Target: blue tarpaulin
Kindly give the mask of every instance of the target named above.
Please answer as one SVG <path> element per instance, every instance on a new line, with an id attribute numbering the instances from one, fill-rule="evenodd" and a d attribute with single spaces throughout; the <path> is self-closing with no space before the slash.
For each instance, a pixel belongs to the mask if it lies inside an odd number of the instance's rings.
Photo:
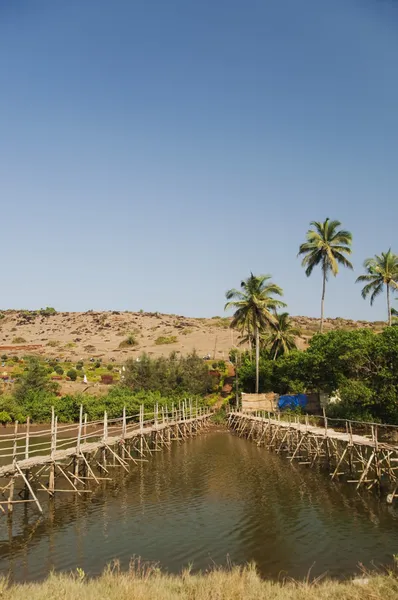
<path id="1" fill-rule="evenodd" d="M 308 400 L 306 394 L 298 394 L 296 395 L 286 395 L 280 396 L 278 403 L 278 407 L 280 410 L 289 409 L 293 409 L 299 407 L 304 408 L 307 404 Z"/>

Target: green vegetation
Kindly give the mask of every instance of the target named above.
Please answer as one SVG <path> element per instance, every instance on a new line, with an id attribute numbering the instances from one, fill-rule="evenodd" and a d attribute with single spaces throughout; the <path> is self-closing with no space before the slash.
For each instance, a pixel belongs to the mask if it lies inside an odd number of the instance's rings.
<path id="1" fill-rule="evenodd" d="M 13 337 L 12 343 L 15 344 L 22 344 L 26 343 L 26 339 L 22 337 L 18 336 L 14 338 Z"/>
<path id="2" fill-rule="evenodd" d="M 29 415 L 33 422 L 48 422 L 51 418 L 51 407 L 54 406 L 60 422 L 78 421 L 80 403 L 91 420 L 101 418 L 106 410 L 110 418 L 120 416 L 125 405 L 129 414 L 137 414 L 142 403 L 148 411 L 157 403 L 161 406 L 169 406 L 181 399 L 189 397 L 201 404 L 206 404 L 204 396 L 218 389 L 219 377 L 211 375 L 207 364 L 195 354 L 179 359 L 175 353 L 166 358 L 152 359 L 144 354 L 138 362 L 131 360 L 126 365 L 123 382 L 111 387 L 107 394 L 99 397 L 86 394 L 69 394 L 61 396 L 59 383 L 51 378 L 54 372 L 63 378 L 66 370 L 66 377 L 73 381 L 85 375 L 83 369 L 73 368 L 70 363 L 59 363 L 53 360 L 49 363 L 41 362 L 36 357 L 26 357 L 14 368 L 13 375 L 17 380 L 12 394 L 0 394 L 0 422 L 7 423 L 17 420 L 23 424 Z M 89 381 L 95 375 L 95 380 L 110 385 L 119 377 L 119 373 L 111 373 L 113 365 L 103 366 L 99 362 L 86 364 L 86 373 Z"/>
<path id="3" fill-rule="evenodd" d="M 0 595 L 3 600 L 49 600 L 55 598 L 64 598 L 70 600 L 95 600 L 105 598 L 109 600 L 177 600 L 277 600 L 395 600 L 398 596 L 398 580 L 393 572 L 387 572 L 382 575 L 366 575 L 366 579 L 342 582 L 325 579 L 297 581 L 289 579 L 277 582 L 261 579 L 253 565 L 242 567 L 233 567 L 228 570 L 214 569 L 204 573 L 193 573 L 188 569 L 180 575 L 163 574 L 159 568 L 133 563 L 128 572 L 120 572 L 117 564 L 110 567 L 98 578 L 86 578 L 83 569 L 77 569 L 75 574 L 52 574 L 43 582 L 18 584 L 9 584 L 6 578 L 0 579 Z"/>
<path id="4" fill-rule="evenodd" d="M 190 395 L 199 395 L 203 396 L 215 390 L 215 377 L 209 374 L 208 366 L 195 352 L 183 357 L 178 357 L 176 353 L 171 353 L 169 357 L 152 358 L 144 353 L 139 360 L 131 359 L 126 362 L 124 380 L 124 385 L 133 390 L 146 390 L 157 391 L 165 394 Z"/>
<path id="5" fill-rule="evenodd" d="M 52 307 L 48 307 L 44 308 L 41 308 L 39 312 L 40 315 L 46 317 L 55 315 L 58 312 Z"/>
<path id="6" fill-rule="evenodd" d="M 362 290 L 362 297 L 365 298 L 370 294 L 370 304 L 372 305 L 375 299 L 383 291 L 384 285 L 386 289 L 388 321 L 388 325 L 392 325 L 392 314 L 390 298 L 390 292 L 391 288 L 398 289 L 398 256 L 392 253 L 390 248 L 387 253 L 382 253 L 381 256 L 377 255 L 373 258 L 369 258 L 364 261 L 364 267 L 366 274 L 359 276 L 356 281 L 366 283 Z"/>
<path id="7" fill-rule="evenodd" d="M 330 415 L 363 420 L 375 420 L 394 423 L 398 422 L 398 327 L 389 327 L 379 334 L 363 329 L 352 331 L 334 331 L 322 334 L 317 334 L 312 338 L 307 351 L 294 351 L 273 361 L 273 356 L 265 350 L 261 353 L 259 368 L 261 392 L 273 391 L 280 394 L 319 391 L 329 393 L 340 392 L 341 403 L 329 406 Z M 253 392 L 255 388 L 255 366 L 248 352 L 241 356 L 242 362 L 238 372 L 241 389 L 247 392 Z"/>
<path id="8" fill-rule="evenodd" d="M 269 348 L 270 353 L 274 360 L 280 356 L 286 355 L 293 350 L 297 348 L 296 343 L 296 337 L 300 336 L 301 332 L 292 323 L 287 312 L 276 315 L 276 319 L 274 323 L 270 323 L 269 330 L 264 336 L 264 343 L 267 348 Z"/>
<path id="9" fill-rule="evenodd" d="M 70 380 L 75 381 L 76 381 L 77 377 L 77 371 L 74 369 L 69 369 L 67 372 L 67 378 L 68 376 Z"/>
<path id="10" fill-rule="evenodd" d="M 256 383 L 255 388 L 256 394 L 259 390 L 259 366 L 260 336 L 267 328 L 270 324 L 275 322 L 275 312 L 278 307 L 285 306 L 283 302 L 274 298 L 275 295 L 283 295 L 282 289 L 271 281 L 271 275 L 264 275 L 256 276 L 251 273 L 250 277 L 241 282 L 241 290 L 231 289 L 225 293 L 228 301 L 225 306 L 225 309 L 234 308 L 235 310 L 231 323 L 231 327 L 238 329 L 241 333 L 245 334 L 251 346 L 254 339 L 256 351 Z"/>
<path id="11" fill-rule="evenodd" d="M 158 345 L 173 344 L 177 342 L 178 341 L 177 336 L 160 336 L 155 340 L 155 344 Z"/>
<path id="12" fill-rule="evenodd" d="M 309 229 L 307 233 L 307 241 L 300 246 L 298 255 L 303 255 L 302 266 L 306 268 L 305 274 L 309 277 L 315 266 L 320 266 L 322 270 L 323 281 L 321 305 L 321 316 L 320 331 L 322 334 L 323 329 L 324 315 L 324 305 L 326 282 L 330 273 L 336 276 L 338 272 L 338 265 L 340 264 L 348 268 L 353 269 L 352 265 L 345 255 L 351 255 L 352 234 L 348 231 L 337 229 L 341 225 L 340 221 L 335 220 L 331 221 L 328 217 L 323 223 L 314 221 L 309 224 L 315 229 Z"/>
<path id="13" fill-rule="evenodd" d="M 124 340 L 119 344 L 119 348 L 130 347 L 134 347 L 138 345 L 138 341 L 136 339 L 135 335 L 132 333 L 130 333 L 125 340 Z"/>

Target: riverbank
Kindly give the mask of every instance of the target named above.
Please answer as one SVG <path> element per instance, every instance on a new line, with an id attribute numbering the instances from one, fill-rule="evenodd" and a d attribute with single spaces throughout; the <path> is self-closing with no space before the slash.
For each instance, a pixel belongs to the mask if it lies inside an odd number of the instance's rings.
<path id="1" fill-rule="evenodd" d="M 52 575 L 42 583 L 36 583 L 8 586 L 5 579 L 0 580 L 0 595 L 3 600 L 49 600 L 53 598 L 88 600 L 147 600 L 155 598 L 159 600 L 242 600 L 322 600 L 396 600 L 398 596 L 398 579 L 394 574 L 380 575 L 373 575 L 366 579 L 346 582 L 340 582 L 325 580 L 317 582 L 296 582 L 288 580 L 280 583 L 262 580 L 253 566 L 242 568 L 236 567 L 228 571 L 214 570 L 206 574 L 192 574 L 187 571 L 178 576 L 167 575 L 155 568 L 139 568 L 135 565 L 128 573 L 122 573 L 108 569 L 101 577 L 87 580 L 81 570 L 73 575 Z"/>

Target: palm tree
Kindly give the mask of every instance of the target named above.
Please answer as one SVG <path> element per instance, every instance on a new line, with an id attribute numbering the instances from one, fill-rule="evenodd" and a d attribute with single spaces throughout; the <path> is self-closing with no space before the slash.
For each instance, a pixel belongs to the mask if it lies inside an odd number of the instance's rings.
<path id="1" fill-rule="evenodd" d="M 323 279 L 323 283 L 321 305 L 321 316 L 320 331 L 323 332 L 324 310 L 324 303 L 326 284 L 330 271 L 336 277 L 339 264 L 351 269 L 354 268 L 345 255 L 351 255 L 352 234 L 349 231 L 337 229 L 342 225 L 338 220 L 331 221 L 328 217 L 323 223 L 314 221 L 309 224 L 314 228 L 308 230 L 306 235 L 307 241 L 300 245 L 298 255 L 304 255 L 302 262 L 302 266 L 306 268 L 305 272 L 308 278 L 312 273 L 314 267 L 320 265 L 322 270 Z"/>
<path id="2" fill-rule="evenodd" d="M 225 293 L 228 301 L 225 306 L 225 311 L 229 308 L 234 308 L 235 310 L 231 324 L 231 327 L 246 331 L 249 337 L 255 340 L 256 356 L 256 385 L 255 390 L 257 394 L 259 390 L 259 362 L 260 336 L 270 324 L 275 322 L 275 312 L 278 307 L 286 305 L 281 301 L 274 298 L 275 295 L 279 296 L 283 295 L 282 289 L 270 280 L 271 275 L 262 275 L 256 276 L 251 273 L 250 277 L 241 282 L 241 290 L 231 289 Z"/>
<path id="3" fill-rule="evenodd" d="M 270 332 L 264 336 L 265 345 L 269 348 L 274 361 L 277 357 L 288 354 L 290 351 L 297 348 L 296 339 L 301 333 L 299 329 L 295 327 L 287 312 L 286 312 L 275 315 L 276 319 L 274 323 L 270 324 Z"/>
<path id="4" fill-rule="evenodd" d="M 391 287 L 398 289 L 398 256 L 391 252 L 391 247 L 387 252 L 380 255 L 376 255 L 372 258 L 369 258 L 364 261 L 364 267 L 367 273 L 357 278 L 356 282 L 367 282 L 363 288 L 361 294 L 364 299 L 370 294 L 370 303 L 372 306 L 376 297 L 383 291 L 383 287 L 386 286 L 387 305 L 388 317 L 388 325 L 392 325 L 392 312 L 390 302 L 390 291 Z"/>

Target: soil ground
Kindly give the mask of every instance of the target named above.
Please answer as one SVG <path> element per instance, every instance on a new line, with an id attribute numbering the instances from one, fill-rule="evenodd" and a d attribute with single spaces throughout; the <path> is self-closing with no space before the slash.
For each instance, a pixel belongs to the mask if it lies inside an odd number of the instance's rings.
<path id="1" fill-rule="evenodd" d="M 0 354 L 15 355 L 37 354 L 47 358 L 58 358 L 65 361 L 87 360 L 92 357 L 100 357 L 105 361 L 124 362 L 127 358 L 136 357 L 145 352 L 152 356 L 168 355 L 172 350 L 185 355 L 195 349 L 200 356 L 210 355 L 212 359 L 227 359 L 229 350 L 238 342 L 237 333 L 230 329 L 230 319 L 225 317 L 195 318 L 159 313 L 141 313 L 110 311 L 106 312 L 62 313 L 46 316 L 26 311 L 9 310 L 1 312 L 4 317 L 0 319 Z M 306 317 L 291 317 L 303 334 L 297 339 L 299 348 L 305 348 L 310 338 L 319 328 L 319 320 Z M 380 323 L 359 322 L 340 319 L 328 319 L 325 323 L 325 331 L 333 329 L 354 329 L 362 327 L 380 330 L 384 324 Z M 123 346 L 129 335 L 133 336 L 135 344 Z"/>

